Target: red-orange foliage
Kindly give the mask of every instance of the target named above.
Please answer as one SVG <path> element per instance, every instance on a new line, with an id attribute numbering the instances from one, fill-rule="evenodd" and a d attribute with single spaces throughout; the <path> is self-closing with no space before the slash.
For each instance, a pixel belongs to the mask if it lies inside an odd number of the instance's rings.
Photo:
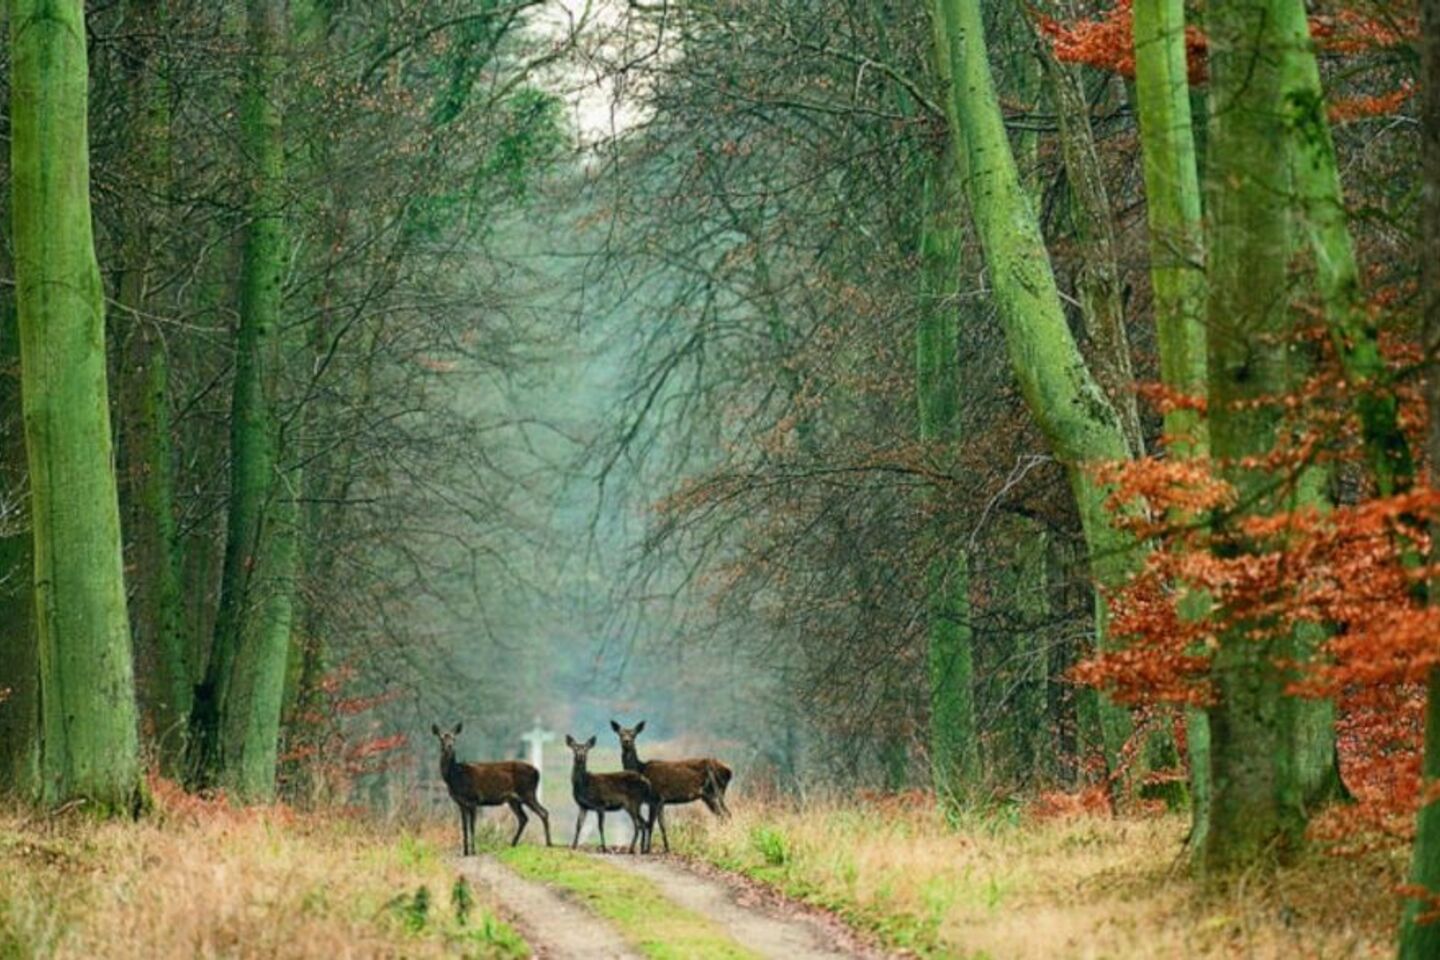
<path id="1" fill-rule="evenodd" d="M 1066 23 L 1040 14 L 1035 17 L 1038 28 L 1050 40 L 1058 61 L 1080 64 L 1134 78 L 1135 66 L 1131 0 L 1119 0 L 1096 18 Z M 1411 15 L 1390 21 L 1351 8 L 1335 14 L 1311 16 L 1310 34 L 1320 48 L 1334 54 L 1352 54 L 1391 49 L 1411 43 L 1418 34 L 1418 20 Z M 1331 121 L 1341 122 L 1395 112 L 1412 93 L 1408 85 L 1390 93 L 1337 100 L 1330 109 Z M 1185 31 L 1188 81 L 1194 86 L 1206 82 L 1207 37 L 1197 26 L 1187 24 Z"/>
<path id="2" fill-rule="evenodd" d="M 408 737 L 402 733 L 385 733 L 380 719 L 373 715 L 378 708 L 396 699 L 398 691 L 390 690 L 368 695 L 346 695 L 357 673 L 353 666 L 342 665 L 320 679 L 311 703 L 291 724 L 288 747 L 281 759 L 288 765 L 306 767 L 313 782 L 322 785 L 332 799 L 345 799 L 356 777 L 383 772 L 404 763 Z"/>
<path id="3" fill-rule="evenodd" d="M 1429 523 L 1440 516 L 1440 493 L 1426 488 L 1386 498 L 1364 497 L 1326 509 L 1303 506 L 1266 515 L 1247 514 L 1222 469 L 1238 466 L 1204 460 L 1151 458 L 1109 466 L 1100 475 L 1112 488 L 1112 508 L 1121 522 L 1154 546 L 1128 584 L 1108 598 L 1120 648 L 1094 657 L 1074 670 L 1077 680 L 1106 689 L 1117 701 L 1133 704 L 1207 704 L 1213 697 L 1208 668 L 1220 637 L 1247 636 L 1257 641 L 1290 637 L 1298 627 L 1322 638 L 1319 656 L 1308 663 L 1281 663 L 1292 672 L 1292 695 L 1334 698 L 1340 707 L 1339 741 L 1344 779 L 1359 803 L 1327 812 L 1315 822 L 1315 833 L 1340 850 L 1409 839 L 1418 798 L 1424 679 L 1440 662 L 1440 607 L 1427 604 L 1425 585 L 1440 571 L 1421 560 L 1429 555 Z M 1355 390 L 1334 374 L 1318 374 L 1294 395 L 1253 401 L 1283 409 L 1287 424 L 1273 453 L 1248 465 L 1271 469 L 1282 484 L 1293 481 L 1303 468 L 1359 460 L 1358 427 L 1350 413 Z M 1404 424 L 1417 445 L 1424 413 L 1412 388 L 1401 392 Z M 1392 351 L 1392 364 L 1414 362 L 1413 350 Z"/>

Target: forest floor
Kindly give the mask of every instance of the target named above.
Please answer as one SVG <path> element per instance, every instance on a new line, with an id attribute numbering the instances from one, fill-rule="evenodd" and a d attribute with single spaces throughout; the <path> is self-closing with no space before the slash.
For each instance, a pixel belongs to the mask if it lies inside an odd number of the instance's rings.
<path id="1" fill-rule="evenodd" d="M 490 814 L 479 857 L 459 858 L 453 819 L 379 822 L 356 813 L 299 814 L 282 807 L 243 809 L 172 794 L 141 823 L 98 823 L 78 813 L 56 816 L 0 810 L 0 957 L 352 957 L 391 956 L 697 958 L 1041 957 L 1358 957 L 1391 955 L 1403 857 L 1379 851 L 1339 859 L 1319 851 L 1277 874 L 1244 878 L 1223 890 L 1203 887 L 1184 869 L 1182 817 L 1112 819 L 1078 814 L 1042 820 L 1024 813 L 945 824 L 925 801 L 761 806 L 735 797 L 736 817 L 721 823 L 699 810 L 670 811 L 672 856 L 546 849 L 532 837 L 515 849 L 503 845 L 506 814 Z"/>

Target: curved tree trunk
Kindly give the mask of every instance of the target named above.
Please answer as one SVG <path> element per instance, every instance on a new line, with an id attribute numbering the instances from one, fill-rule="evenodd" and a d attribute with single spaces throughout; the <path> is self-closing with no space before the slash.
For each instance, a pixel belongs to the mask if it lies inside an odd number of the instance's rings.
<path id="1" fill-rule="evenodd" d="M 1020 181 L 1007 137 L 986 55 L 981 13 L 977 0 L 934 0 L 932 12 L 937 54 L 950 65 L 946 101 L 955 118 L 950 131 L 964 170 L 966 193 L 982 247 L 1010 357 L 1025 401 L 1057 459 L 1066 467 L 1081 519 L 1093 578 L 1103 588 L 1123 584 L 1137 560 L 1137 544 L 1114 524 L 1105 502 L 1107 493 L 1090 472 L 1096 465 L 1127 459 L 1131 452 L 1120 418 L 1089 370 L 1066 321 L 1047 252 L 1030 201 Z M 1113 766 L 1132 729 L 1127 711 L 1102 700 L 1100 722 L 1107 759 Z M 1109 645 L 1108 610 L 1099 591 L 1095 601 L 1097 641 Z"/>

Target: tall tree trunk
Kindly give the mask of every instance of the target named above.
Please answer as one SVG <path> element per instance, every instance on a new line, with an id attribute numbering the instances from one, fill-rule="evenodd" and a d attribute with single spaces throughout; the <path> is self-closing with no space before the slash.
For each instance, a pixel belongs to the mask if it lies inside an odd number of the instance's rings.
<path id="1" fill-rule="evenodd" d="M 1273 469 L 1244 465 L 1245 458 L 1266 458 L 1282 438 L 1284 411 L 1275 399 L 1295 388 L 1307 362 L 1292 341 L 1287 271 L 1292 242 L 1287 138 L 1275 136 L 1282 110 L 1282 63 L 1294 39 L 1280 27 L 1276 7 L 1287 0 L 1218 0 L 1208 8 L 1207 32 L 1210 38 L 1210 160 L 1207 172 L 1209 237 L 1209 406 L 1211 446 L 1248 512 L 1261 514 L 1292 509 L 1304 495 L 1305 477 L 1277 476 Z M 1211 667 L 1218 701 L 1210 710 L 1213 793 L 1200 863 L 1217 871 L 1251 864 L 1267 856 L 1287 856 L 1301 843 L 1306 818 L 1297 773 L 1297 709 L 1283 693 L 1286 675 L 1276 661 L 1294 655 L 1294 638 L 1253 639 L 1252 630 L 1271 631 L 1273 623 L 1238 624 L 1222 635 Z M 1234 517 L 1217 516 L 1214 530 L 1225 554 L 1238 557 L 1254 548 L 1234 530 Z"/>
<path id="2" fill-rule="evenodd" d="M 121 446 L 121 488 L 129 567 L 133 571 L 132 626 L 139 673 L 137 678 L 143 727 L 154 737 L 163 768 L 178 772 L 192 699 L 192 671 L 184 624 L 174 510 L 174 474 L 170 422 L 169 358 L 161 331 L 151 319 L 149 283 L 152 274 L 159 198 L 135 207 L 128 218 L 122 248 L 123 270 L 118 287 L 118 303 L 128 323 L 120 372 Z M 130 140 L 136 155 L 136 173 L 147 197 L 164 197 L 169 181 L 169 92 L 156 46 L 166 32 L 164 0 L 131 0 L 127 8 L 127 30 L 132 36 L 126 70 Z"/>
<path id="3" fill-rule="evenodd" d="M 1430 488 L 1440 488 L 1440 366 L 1440 265 L 1432 253 L 1440 249 L 1440 0 L 1420 0 L 1421 69 L 1420 84 L 1421 166 L 1420 249 L 1432 254 L 1422 258 L 1420 292 L 1426 363 L 1425 395 L 1428 415 L 1427 451 Z M 1426 894 L 1406 900 L 1401 930 L 1399 956 L 1404 960 L 1429 960 L 1440 955 L 1440 924 L 1432 918 L 1440 904 L 1440 794 L 1434 791 L 1440 780 L 1440 668 L 1432 668 L 1428 681 L 1424 754 L 1422 774 L 1429 802 L 1420 808 L 1411 871 L 1411 884 Z M 1437 589 L 1432 582 L 1430 597 L 1436 603 Z M 1431 563 L 1437 561 L 1432 550 Z"/>
<path id="4" fill-rule="evenodd" d="M 1368 311 L 1348 223 L 1334 145 L 1325 108 L 1319 70 L 1304 4 L 1298 0 L 1278 0 L 1274 8 L 1275 30 L 1286 38 L 1281 83 L 1282 123 L 1292 150 L 1291 166 L 1299 223 L 1313 255 L 1316 279 L 1331 337 L 1347 378 L 1358 391 L 1355 408 L 1362 428 L 1367 461 L 1380 495 L 1406 491 L 1414 482 L 1415 464 L 1399 422 L 1399 404 L 1392 377 L 1380 353 L 1377 328 Z"/>
<path id="5" fill-rule="evenodd" d="M 286 257 L 281 190 L 284 168 L 281 120 L 275 100 L 284 30 L 284 0 L 249 0 L 247 33 L 250 59 L 241 118 L 241 138 L 250 162 L 248 212 L 239 295 L 239 314 L 231 418 L 231 476 L 225 554 L 214 644 L 203 684 L 197 692 L 193 718 L 198 783 L 229 787 L 246 799 L 268 799 L 274 791 L 274 771 L 292 600 L 272 595 L 293 589 L 295 554 L 293 504 L 297 493 L 279 481 L 279 391 L 285 352 L 280 331 L 282 286 Z"/>
<path id="6" fill-rule="evenodd" d="M 930 748 L 933 783 L 943 806 L 951 814 L 979 786 L 980 766 L 974 703 L 974 673 L 967 559 L 964 544 L 945 541 L 940 514 L 931 517 L 932 534 L 927 545 L 928 651 L 930 694 Z M 942 453 L 948 462 L 954 459 L 960 439 L 960 388 L 958 374 L 958 338 L 960 261 L 963 243 L 960 171 L 953 144 L 935 159 L 927 174 L 924 195 L 925 216 L 919 245 L 924 288 L 916 336 L 916 385 L 920 441 Z"/>
<path id="7" fill-rule="evenodd" d="M 1084 531 L 1092 576 L 1102 588 L 1123 584 L 1136 562 L 1137 546 L 1130 536 L 1115 525 L 1105 503 L 1107 491 L 1090 472 L 1095 465 L 1126 459 L 1130 453 L 1121 420 L 1089 370 L 1068 327 L 1038 222 L 1017 174 L 989 68 L 978 0 L 934 0 L 932 11 L 937 52 L 950 66 L 946 105 L 956 119 L 950 131 L 965 173 L 967 197 L 993 285 L 993 292 L 1011 361 L 1025 400 L 1054 453 L 1067 470 Z M 1128 712 L 1106 701 L 1100 709 L 1103 742 L 1112 769 L 1131 730 Z M 1097 641 L 1109 645 L 1108 610 L 1098 590 L 1095 603 Z"/>
<path id="8" fill-rule="evenodd" d="M 134 812 L 142 798 L 130 639 L 123 579 L 118 504 L 107 399 L 103 296 L 93 240 L 89 201 L 86 33 L 82 0 L 13 0 L 11 7 L 11 153 L 17 299 L 21 345 L 23 406 L 30 477 L 43 727 L 43 798 L 50 803 L 81 799 L 100 812 Z"/>
<path id="9" fill-rule="evenodd" d="M 1203 223 L 1185 43 L 1184 0 L 1135 0 L 1132 10 L 1136 68 L 1135 94 L 1141 137 L 1150 255 L 1150 269 L 1162 383 L 1173 391 L 1188 396 L 1204 396 L 1207 384 Z M 1200 848 L 1209 819 L 1210 771 L 1208 714 L 1194 707 L 1186 712 L 1192 813 L 1191 848 Z M 1164 428 L 1171 457 L 1207 457 L 1209 448 L 1207 424 L 1195 411 L 1181 405 L 1165 413 Z M 1187 615 L 1203 617 L 1209 606 L 1204 597 L 1187 597 Z"/>

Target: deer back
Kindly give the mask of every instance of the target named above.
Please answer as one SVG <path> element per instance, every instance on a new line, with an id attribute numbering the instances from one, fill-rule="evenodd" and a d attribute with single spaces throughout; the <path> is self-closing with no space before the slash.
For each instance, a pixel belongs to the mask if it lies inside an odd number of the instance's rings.
<path id="1" fill-rule="evenodd" d="M 457 763 L 452 766 L 446 778 L 451 793 L 457 799 L 486 804 L 497 804 L 513 797 L 525 795 L 534 790 L 539 780 L 539 772 L 530 764 L 517 761 L 502 761 L 487 763 Z"/>
<path id="2" fill-rule="evenodd" d="M 644 774 L 661 800 L 667 803 L 681 803 L 699 799 L 704 791 L 709 777 L 708 762 L 704 760 L 660 761 L 652 760 L 644 764 Z"/>
<path id="3" fill-rule="evenodd" d="M 577 800 L 613 807 L 625 806 L 629 801 L 646 802 L 651 798 L 653 788 L 647 777 L 632 771 L 619 771 L 607 773 L 588 774 L 582 783 L 577 783 Z"/>

